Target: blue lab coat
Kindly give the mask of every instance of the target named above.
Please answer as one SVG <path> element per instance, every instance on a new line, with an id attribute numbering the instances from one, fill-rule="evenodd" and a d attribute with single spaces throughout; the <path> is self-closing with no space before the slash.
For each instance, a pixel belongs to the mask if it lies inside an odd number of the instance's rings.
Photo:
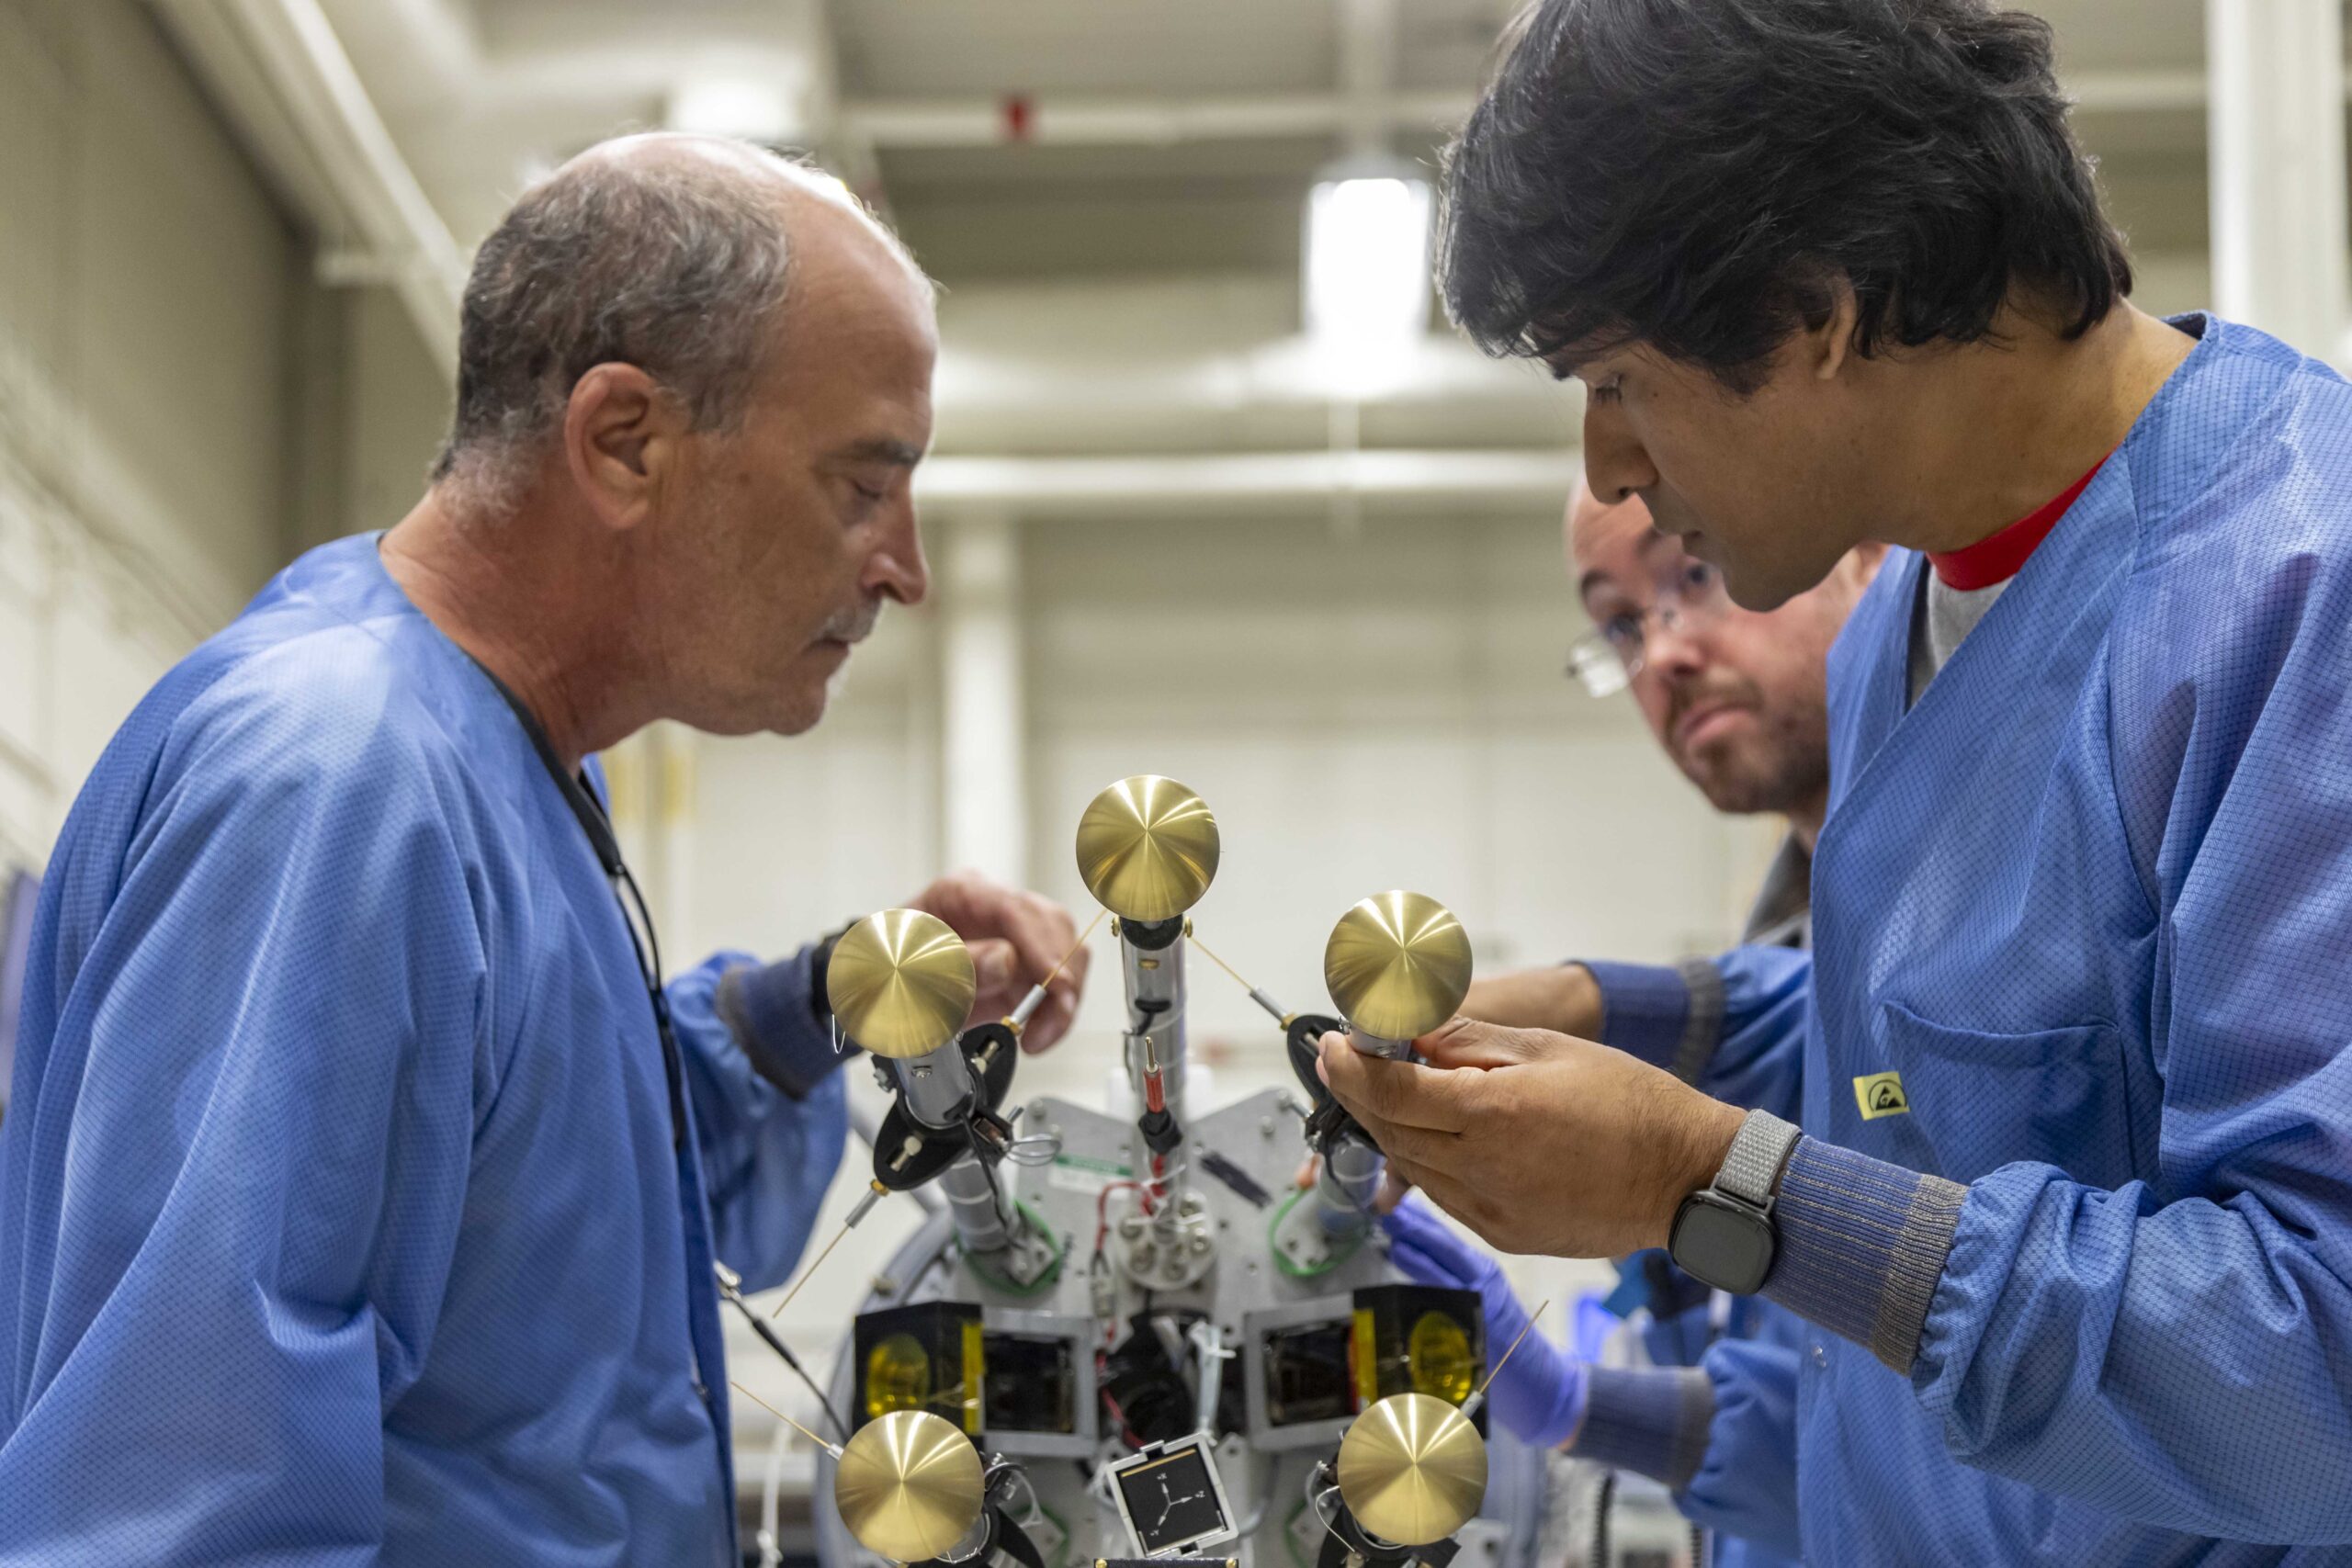
<path id="1" fill-rule="evenodd" d="M 714 1252 L 762 1287 L 782 1281 L 798 1256 L 844 1141 L 839 1075 L 797 1102 L 759 1079 L 712 1010 L 718 958 L 670 985 L 688 1094 L 684 1145 L 675 1149 L 660 1043 L 613 889 L 514 717 L 482 674 L 407 602 L 364 536 L 309 553 L 149 694 L 110 744 L 73 810 L 48 869 L 28 963 L 14 1101 L 0 1132 L 0 1564 L 24 1568 L 137 1562 L 723 1564 L 739 1562 Z"/>
<path id="2" fill-rule="evenodd" d="M 1813 1329 L 1804 1320 L 1758 1296 L 1731 1297 L 1727 1320 L 1717 1332 L 1709 1301 L 1652 1321 L 1644 1340 L 1656 1365 L 1737 1369 L 1736 1379 L 1709 1371 L 1717 1399 L 1717 1435 L 1759 1426 L 1761 1441 L 1737 1443 L 1743 1460 L 1736 1472 L 1704 1474 L 1675 1497 L 1686 1515 L 1713 1529 L 1713 1568 L 1781 1568 L 1799 1560 L 1793 1446 L 1784 1439 L 1799 1352 L 1811 1343 Z M 1694 1085 L 1731 1103 L 1796 1119 L 1811 976 L 1807 952 L 1791 946 L 1750 944 L 1713 960 L 1721 1010 L 1715 1040 Z M 1604 998 L 1602 1041 L 1670 1067 L 1695 1004 L 1688 980 L 1676 968 L 1589 963 Z M 1618 1297 L 1628 1309 L 1647 1301 L 1645 1252 L 1629 1258 Z M 1784 1427 L 1778 1448 L 1770 1441 L 1775 1421 Z"/>
<path id="3" fill-rule="evenodd" d="M 1729 1347 L 1709 1356 L 1717 1404 L 1708 1455 L 1690 1491 L 1724 1529 L 1769 1534 L 1788 1506 L 1742 1480 L 1792 1447 L 1804 1555 L 1814 1564 L 2352 1562 L 2352 391 L 2331 371 L 2244 327 L 2192 317 L 2200 342 L 2066 516 L 1920 697 L 1907 704 L 1906 656 L 1923 560 L 1896 552 L 1854 614 L 1831 660 L 1833 803 L 1816 853 L 1813 1006 L 1797 1083 L 1810 1135 L 1970 1186 L 1908 1376 L 1820 1330 L 1792 1363 Z M 1865 1118 L 1855 1080 L 1899 1071 L 1910 1111 Z"/>

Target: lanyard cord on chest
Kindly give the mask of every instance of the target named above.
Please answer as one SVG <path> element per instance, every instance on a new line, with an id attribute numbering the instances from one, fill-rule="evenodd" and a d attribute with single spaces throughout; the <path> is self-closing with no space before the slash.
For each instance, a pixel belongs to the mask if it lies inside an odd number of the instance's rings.
<path id="1" fill-rule="evenodd" d="M 540 761 L 584 833 L 614 891 L 652 1011 L 662 1049 L 674 1150 L 684 1146 L 685 1125 L 682 1059 L 662 985 L 658 935 L 639 886 L 627 866 L 611 821 L 582 777 L 564 768 L 540 722 L 515 693 L 477 660 L 471 661 L 503 698 L 529 739 Z"/>

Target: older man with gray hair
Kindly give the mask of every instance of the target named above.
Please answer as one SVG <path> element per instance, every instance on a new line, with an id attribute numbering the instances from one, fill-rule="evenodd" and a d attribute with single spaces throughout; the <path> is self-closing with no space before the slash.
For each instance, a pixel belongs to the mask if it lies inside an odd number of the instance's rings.
<path id="1" fill-rule="evenodd" d="M 594 753 L 662 717 L 722 734 L 803 732 L 821 716 L 830 682 L 887 602 L 917 603 L 928 586 L 908 484 L 929 439 L 935 333 L 929 285 L 889 233 L 815 175 L 732 142 L 650 136 L 593 149 L 522 200 L 481 249 L 465 300 L 457 423 L 429 492 L 398 526 L 309 553 L 147 695 L 93 772 L 55 850 L 30 944 L 15 1093 L 0 1151 L 0 1563 L 738 1562 L 715 1263 L 767 1287 L 795 1266 L 844 1142 L 842 1090 L 823 1011 L 824 942 L 767 967 L 725 953 L 667 983 L 621 902 L 635 892 L 606 819 Z M 1001 1013 L 1071 940 L 1068 914 L 1041 899 L 958 877 L 917 897 L 973 943 L 983 1013 Z M 1040 1046 L 1069 1027 L 1081 965 L 1071 966 L 1027 1033 Z"/>

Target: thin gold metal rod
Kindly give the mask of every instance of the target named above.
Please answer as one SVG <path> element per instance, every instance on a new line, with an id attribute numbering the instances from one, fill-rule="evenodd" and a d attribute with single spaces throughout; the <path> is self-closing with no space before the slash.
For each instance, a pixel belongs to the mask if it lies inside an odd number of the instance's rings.
<path id="1" fill-rule="evenodd" d="M 1282 1006 L 1263 991 L 1254 987 L 1235 969 L 1195 935 L 1188 932 L 1188 939 L 1193 946 L 1208 957 L 1249 994 L 1250 998 L 1286 1030 L 1290 1028 L 1295 1016 L 1286 1012 Z"/>
<path id="2" fill-rule="evenodd" d="M 1193 934 L 1189 939 L 1192 946 L 1207 956 L 1246 991 L 1254 991 L 1255 987 L 1236 970 L 1204 943 L 1197 935 Z"/>
<path id="3" fill-rule="evenodd" d="M 820 1269 L 828 1257 L 871 1208 L 873 1199 L 885 1190 L 877 1181 L 871 1184 L 870 1193 L 854 1207 L 842 1226 L 788 1291 L 771 1314 L 772 1320 L 781 1314 Z"/>
<path id="4" fill-rule="evenodd" d="M 1004 1021 L 1018 1035 L 1023 1033 L 1030 1020 L 1047 998 L 1051 984 L 1090 939 L 1108 911 L 1099 908 L 1093 919 L 1057 963 L 1046 977 L 1032 987 Z"/>
<path id="5" fill-rule="evenodd" d="M 831 1453 L 837 1461 L 842 1457 L 843 1450 L 841 1447 L 827 1440 L 752 1392 L 739 1382 L 729 1379 L 730 1387 Z"/>
<path id="6" fill-rule="evenodd" d="M 1107 914 L 1107 909 L 1098 908 L 1095 915 L 1085 929 L 1038 985 L 1041 989 L 1049 987 L 1075 954 L 1084 947 Z"/>
<path id="7" fill-rule="evenodd" d="M 1487 1374 L 1474 1393 L 1474 1399 L 1482 1397 L 1496 1377 L 1548 1308 L 1548 1298 L 1536 1310 L 1507 1349 L 1503 1357 Z"/>

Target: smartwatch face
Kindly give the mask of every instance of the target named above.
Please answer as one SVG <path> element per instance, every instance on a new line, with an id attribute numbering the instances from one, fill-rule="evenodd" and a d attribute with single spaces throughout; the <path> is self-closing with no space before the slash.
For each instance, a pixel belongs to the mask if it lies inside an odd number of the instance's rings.
<path id="1" fill-rule="evenodd" d="M 1774 1243 L 1768 1220 L 1701 1193 L 1687 1201 L 1677 1218 L 1668 1248 L 1675 1263 L 1708 1284 L 1736 1294 L 1752 1294 L 1761 1286 L 1774 1258 Z"/>

